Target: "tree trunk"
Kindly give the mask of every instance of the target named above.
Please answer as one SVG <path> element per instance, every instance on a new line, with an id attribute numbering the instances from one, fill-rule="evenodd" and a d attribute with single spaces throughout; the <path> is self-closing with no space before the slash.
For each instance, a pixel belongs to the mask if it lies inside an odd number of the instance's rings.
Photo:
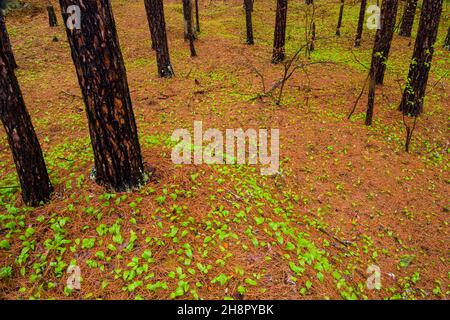
<path id="1" fill-rule="evenodd" d="M 305 4 L 308 5 L 309 5 L 313 4 L 313 0 L 305 0 Z"/>
<path id="2" fill-rule="evenodd" d="M 357 33 L 354 46 L 357 47 L 359 47 L 361 43 L 362 34 L 363 30 L 365 15 L 366 8 L 367 4 L 367 0 L 361 0 L 361 3 L 359 17 L 357 31 Z"/>
<path id="3" fill-rule="evenodd" d="M 56 27 L 58 25 L 57 20 L 57 19 L 54 8 L 54 7 L 50 5 L 48 6 L 47 7 L 48 14 L 49 20 L 49 26 L 52 27 Z"/>
<path id="4" fill-rule="evenodd" d="M 376 33 L 372 55 L 371 67 L 369 73 L 369 94 L 368 105 L 366 113 L 366 125 L 371 125 L 373 116 L 375 97 L 375 88 L 376 84 L 383 84 L 384 76 L 386 66 L 386 62 L 388 57 L 395 25 L 395 19 L 398 6 L 398 0 L 384 0 L 382 4 L 380 21 L 381 29 L 378 29 Z"/>
<path id="5" fill-rule="evenodd" d="M 169 78 L 174 75 L 173 69 L 170 60 L 170 55 L 168 45 L 164 12 L 163 1 L 161 0 L 144 0 L 145 5 L 146 9 L 150 32 L 153 36 L 152 42 L 154 46 L 156 53 L 158 72 L 159 76 Z"/>
<path id="6" fill-rule="evenodd" d="M 406 5 L 402 19 L 399 34 L 400 36 L 409 37 L 411 36 L 412 29 L 414 21 L 417 5 L 418 0 L 406 0 Z"/>
<path id="7" fill-rule="evenodd" d="M 192 5 L 191 0 L 183 0 L 183 10 L 185 26 L 185 29 L 187 33 L 187 40 L 189 41 L 191 57 L 193 57 L 197 56 L 194 43 L 195 38 L 194 35 L 192 23 Z"/>
<path id="8" fill-rule="evenodd" d="M 3 32 L 0 36 L 0 117 L 6 132 L 10 148 L 12 152 L 22 191 L 22 196 L 23 200 L 27 205 L 36 206 L 43 202 L 47 202 L 50 198 L 53 189 L 48 175 L 41 148 L 33 127 L 31 120 L 26 108 L 18 82 L 10 63 L 9 58 L 10 52 L 5 52 L 5 38 Z"/>
<path id="9" fill-rule="evenodd" d="M 195 0 L 195 4 L 196 20 L 196 30 L 199 34 L 200 33 L 200 29 L 199 14 L 199 9 L 198 0 Z"/>
<path id="10" fill-rule="evenodd" d="M 375 80 L 376 84 L 383 84 L 387 61 L 388 59 L 395 28 L 396 18 L 398 6 L 398 0 L 385 0 L 382 2 L 380 22 L 381 29 L 377 30 L 373 52 L 371 69 L 375 71 Z"/>
<path id="11" fill-rule="evenodd" d="M 68 38 L 72 52 L 72 56 L 76 69 L 87 112 L 92 145 L 94 153 L 97 183 L 117 192 L 129 191 L 142 185 L 145 181 L 145 176 L 135 120 L 127 81 L 126 72 L 109 0 L 84 1 L 80 0 L 59 0 L 63 14 L 63 20 L 67 20 L 66 10 L 69 5 L 78 5 L 81 9 L 81 29 L 66 29 Z"/>
<path id="12" fill-rule="evenodd" d="M 8 64 L 11 69 L 13 69 L 17 68 L 16 60 L 12 51 L 12 48 L 9 36 L 8 34 L 4 17 L 0 11 L 0 35 L 2 38 L 2 45 L 1 50 L 4 52 L 7 59 Z"/>
<path id="13" fill-rule="evenodd" d="M 341 0 L 339 16 L 338 21 L 336 32 L 336 35 L 339 36 L 341 35 L 340 31 L 342 24 L 343 15 L 345 0 Z"/>
<path id="14" fill-rule="evenodd" d="M 193 11 L 192 0 L 185 1 L 183 0 L 183 7 L 184 27 L 184 36 L 185 40 L 189 40 L 189 33 L 191 33 L 193 37 L 194 41 L 196 38 L 196 34 L 194 28 L 194 18 Z M 189 18 L 190 20 L 188 22 L 187 17 L 191 17 Z M 189 6 L 189 12 L 187 12 L 187 11 Z M 190 29 L 187 27 L 190 26 Z"/>
<path id="15" fill-rule="evenodd" d="M 247 40 L 247 44 L 251 45 L 254 44 L 253 34 L 252 19 L 253 4 L 253 0 L 244 0 L 244 5 L 246 17 L 246 24 Z"/>
<path id="16" fill-rule="evenodd" d="M 447 48 L 445 49 L 450 50 L 450 28 L 449 26 L 447 33 L 446 40 L 445 38 L 444 48 Z"/>
<path id="17" fill-rule="evenodd" d="M 373 119 L 373 115 L 375 99 L 375 94 L 376 86 L 375 75 L 373 71 L 371 70 L 369 74 L 369 90 L 368 101 L 368 105 L 366 113 L 366 117 L 365 122 L 366 126 L 371 126 L 372 124 Z"/>
<path id="18" fill-rule="evenodd" d="M 413 116 L 419 116 L 423 111 L 423 107 L 424 101 L 431 63 L 434 51 L 434 45 L 436 40 L 440 18 L 442 11 L 443 0 L 424 0 L 420 20 L 418 32 L 416 39 L 414 51 L 405 88 L 399 109 L 406 115 Z"/>
<path id="19" fill-rule="evenodd" d="M 309 51 L 312 52 L 315 50 L 316 33 L 316 24 L 314 21 L 312 24 L 311 37 L 311 39 L 310 44 Z"/>
<path id="20" fill-rule="evenodd" d="M 288 0 L 277 0 L 276 19 L 274 36 L 274 40 L 272 62 L 275 64 L 281 62 L 285 59 L 285 55 L 284 51 L 285 41 L 286 27 Z"/>
<path id="21" fill-rule="evenodd" d="M 152 50 L 156 50 L 156 45 L 155 28 L 156 22 L 154 21 L 155 17 L 155 15 L 153 13 L 154 8 L 151 7 L 150 2 L 151 1 L 145 0 L 144 0 L 144 4 L 147 16 L 148 23 L 149 25 L 149 29 L 151 37 L 151 46 Z"/>

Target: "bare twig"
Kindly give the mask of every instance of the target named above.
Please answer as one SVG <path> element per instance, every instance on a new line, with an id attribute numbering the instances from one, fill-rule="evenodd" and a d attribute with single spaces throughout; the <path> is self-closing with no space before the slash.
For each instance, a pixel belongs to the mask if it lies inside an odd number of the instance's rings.
<path id="1" fill-rule="evenodd" d="M 367 84 L 369 78 L 369 74 L 368 74 L 365 80 L 361 91 L 357 99 L 354 104 L 352 109 L 348 116 L 348 119 L 352 118 L 351 117 L 354 113 L 356 109 L 357 105 L 361 98 L 365 90 L 365 88 Z"/>
<path id="2" fill-rule="evenodd" d="M 60 92 L 68 96 L 75 98 L 82 99 L 82 97 L 78 95 L 74 94 L 71 93 L 63 90 L 60 91 Z"/>
<path id="3" fill-rule="evenodd" d="M 434 89 L 437 85 L 438 84 L 440 83 L 442 79 L 447 77 L 449 73 L 449 71 L 448 71 L 438 79 L 431 87 L 427 92 L 426 95 L 430 94 Z"/>
<path id="4" fill-rule="evenodd" d="M 416 127 L 417 121 L 418 116 L 414 116 L 414 121 L 412 127 L 408 125 L 406 119 L 404 111 L 402 114 L 403 116 L 403 121 L 406 131 L 405 150 L 408 154 L 409 152 L 410 144 L 412 140 L 413 134 Z"/>

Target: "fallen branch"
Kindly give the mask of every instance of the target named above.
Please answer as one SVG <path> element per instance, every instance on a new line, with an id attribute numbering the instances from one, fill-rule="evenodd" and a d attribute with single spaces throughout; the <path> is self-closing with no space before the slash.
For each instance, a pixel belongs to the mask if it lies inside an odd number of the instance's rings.
<path id="1" fill-rule="evenodd" d="M 62 93 L 71 97 L 75 98 L 82 99 L 82 97 L 78 95 L 74 94 L 71 93 L 63 90 L 61 90 L 60 93 Z"/>

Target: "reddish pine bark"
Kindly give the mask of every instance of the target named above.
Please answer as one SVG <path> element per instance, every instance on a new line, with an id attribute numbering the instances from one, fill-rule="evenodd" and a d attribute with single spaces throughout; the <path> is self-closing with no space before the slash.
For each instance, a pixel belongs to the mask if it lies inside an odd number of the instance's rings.
<path id="1" fill-rule="evenodd" d="M 95 176 L 97 183 L 118 192 L 125 191 L 138 187 L 145 182 L 145 177 L 141 152 L 133 110 L 127 81 L 126 72 L 109 0 L 84 1 L 80 0 L 60 0 L 61 9 L 65 13 L 69 5 L 78 5 L 81 9 L 81 29 L 67 30 L 67 34 L 71 49 L 73 61 L 77 72 L 79 83 L 85 103 L 95 161 Z M 64 15 L 64 21 L 68 17 Z"/>

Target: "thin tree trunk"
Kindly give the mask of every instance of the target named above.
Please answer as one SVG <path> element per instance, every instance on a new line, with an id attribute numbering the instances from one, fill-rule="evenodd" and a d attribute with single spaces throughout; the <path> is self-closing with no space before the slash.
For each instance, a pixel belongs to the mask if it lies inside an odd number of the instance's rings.
<path id="1" fill-rule="evenodd" d="M 163 1 L 161 0 L 144 0 L 145 6 L 146 8 L 150 32 L 153 36 L 152 42 L 154 46 L 156 53 L 158 72 L 159 76 L 169 78 L 174 75 L 173 69 L 170 60 L 170 56 L 167 38 L 164 12 Z"/>
<path id="2" fill-rule="evenodd" d="M 443 0 L 424 0 L 420 20 L 418 32 L 416 39 L 414 51 L 405 88 L 399 109 L 406 115 L 413 116 L 419 116 L 423 111 L 424 100 L 434 49 L 434 45 L 436 40 L 440 18 L 442 11 Z"/>
<path id="3" fill-rule="evenodd" d="M 316 24 L 314 21 L 312 24 L 311 37 L 311 39 L 310 44 L 309 51 L 312 52 L 315 50 L 316 33 Z"/>
<path id="4" fill-rule="evenodd" d="M 450 27 L 448 27 L 447 35 L 444 43 L 444 48 L 447 48 L 445 49 L 450 50 Z"/>
<path id="5" fill-rule="evenodd" d="M 195 4 L 196 20 L 196 30 L 199 34 L 200 32 L 200 28 L 199 13 L 199 9 L 198 0 L 195 0 Z"/>
<path id="6" fill-rule="evenodd" d="M 54 8 L 52 5 L 48 5 L 50 6 L 47 6 L 47 10 L 49 19 L 49 26 L 52 27 L 56 27 L 58 25 L 57 20 L 57 19 Z"/>
<path id="7" fill-rule="evenodd" d="M 402 19 L 399 34 L 400 36 L 409 37 L 411 36 L 412 29 L 414 22 L 417 5 L 418 0 L 406 0 L 406 5 Z"/>
<path id="8" fill-rule="evenodd" d="M 191 0 L 183 0 L 183 9 L 185 25 L 185 29 L 187 33 L 187 40 L 189 41 L 191 57 L 193 57 L 197 56 L 194 43 L 195 38 L 194 36 L 192 22 L 192 5 Z"/>
<path id="9" fill-rule="evenodd" d="M 276 19 L 275 25 L 274 40 L 272 62 L 275 64 L 283 61 L 285 58 L 284 48 L 285 44 L 286 24 L 287 16 L 288 0 L 277 0 Z"/>
<path id="10" fill-rule="evenodd" d="M 148 23 L 149 25 L 149 29 L 151 37 L 151 46 L 152 50 L 156 50 L 157 45 L 156 42 L 157 42 L 155 34 L 155 28 L 156 22 L 153 20 L 155 20 L 155 16 L 153 12 L 154 9 L 150 6 L 150 1 L 146 0 L 144 0 L 144 4 L 147 16 Z"/>
<path id="11" fill-rule="evenodd" d="M 375 80 L 376 84 L 383 84 L 386 69 L 386 65 L 389 55 L 390 50 L 395 28 L 396 18 L 398 6 L 398 0 L 385 0 L 382 2 L 380 22 L 381 29 L 377 30 L 377 33 L 374 48 L 372 59 L 372 64 L 371 68 L 375 70 Z"/>
<path id="12" fill-rule="evenodd" d="M 343 15 L 345 0 L 341 0 L 339 16 L 338 21 L 336 32 L 336 35 L 339 36 L 341 35 L 340 28 L 341 30 Z"/>
<path id="13" fill-rule="evenodd" d="M 185 40 L 189 40 L 189 34 L 191 33 L 193 37 L 194 41 L 196 38 L 196 33 L 194 29 L 194 16 L 193 11 L 192 0 L 188 0 L 185 4 L 185 0 L 181 0 L 183 1 L 183 7 L 184 27 L 184 36 Z M 188 16 L 189 18 L 190 16 L 190 21 L 186 20 Z M 188 13 L 187 10 L 188 6 L 190 8 Z M 187 27 L 190 26 L 190 29 Z"/>
<path id="14" fill-rule="evenodd" d="M 244 5 L 246 17 L 246 26 L 247 40 L 247 44 L 251 45 L 254 44 L 253 32 L 252 19 L 253 4 L 253 0 L 244 0 Z"/>
<path id="15" fill-rule="evenodd" d="M 22 196 L 23 200 L 27 205 L 36 206 L 49 200 L 53 189 L 48 175 L 41 148 L 23 99 L 19 84 L 10 63 L 9 58 L 10 52 L 5 52 L 5 38 L 3 32 L 0 35 L 0 118 L 3 124 L 13 156 L 22 191 Z"/>
<path id="16" fill-rule="evenodd" d="M 369 90 L 368 101 L 368 105 L 366 113 L 366 117 L 365 122 L 366 126 L 371 126 L 372 124 L 373 119 L 373 115 L 375 99 L 375 94 L 376 86 L 375 75 L 374 71 L 371 70 L 369 76 Z"/>
<path id="17" fill-rule="evenodd" d="M 92 146 L 94 153 L 97 183 L 117 192 L 128 191 L 142 185 L 146 180 L 133 110 L 129 91 L 124 63 L 120 48 L 110 1 L 106 0 L 87 1 L 81 0 L 60 0 L 64 20 L 68 19 L 66 13 L 68 5 L 78 5 L 81 9 L 81 29 L 66 29 L 79 82 L 86 107 Z"/>
<path id="18" fill-rule="evenodd" d="M 362 34 L 363 30 L 365 14 L 367 4 L 367 0 L 361 0 L 360 12 L 359 15 L 357 31 L 354 47 L 359 47 L 361 43 Z"/>
<path id="19" fill-rule="evenodd" d="M 398 6 L 398 0 L 384 0 L 382 4 L 380 22 L 381 28 L 377 30 L 374 43 L 371 66 L 369 73 L 369 94 L 368 105 L 366 113 L 366 125 L 370 126 L 372 123 L 374 108 L 376 84 L 382 84 L 384 77 L 386 62 L 388 57 L 395 25 L 395 19 Z"/>
<path id="20" fill-rule="evenodd" d="M 6 57 L 9 65 L 11 69 L 13 69 L 17 68 L 17 64 L 13 53 L 11 44 L 10 39 L 8 34 L 4 17 L 0 11 L 0 35 L 2 38 L 2 51 L 5 52 Z"/>

